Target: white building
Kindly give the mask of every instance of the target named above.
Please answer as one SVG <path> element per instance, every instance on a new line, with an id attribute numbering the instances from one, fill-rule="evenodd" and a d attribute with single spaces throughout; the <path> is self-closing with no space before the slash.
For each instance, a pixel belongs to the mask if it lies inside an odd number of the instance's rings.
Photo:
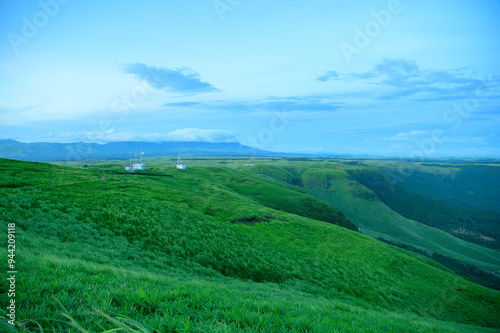
<path id="1" fill-rule="evenodd" d="M 129 171 L 142 170 L 146 170 L 146 169 L 143 164 L 137 163 L 139 164 L 134 164 L 126 166 L 125 169 L 125 170 Z"/>
<path id="2" fill-rule="evenodd" d="M 128 171 L 132 172 L 136 170 L 147 170 L 142 162 L 142 155 L 144 155 L 144 152 L 141 152 L 140 157 L 140 163 L 131 164 L 131 156 L 130 159 L 130 164 L 124 167 L 126 171 Z M 135 158 L 135 162 L 137 162 L 137 158 Z"/>

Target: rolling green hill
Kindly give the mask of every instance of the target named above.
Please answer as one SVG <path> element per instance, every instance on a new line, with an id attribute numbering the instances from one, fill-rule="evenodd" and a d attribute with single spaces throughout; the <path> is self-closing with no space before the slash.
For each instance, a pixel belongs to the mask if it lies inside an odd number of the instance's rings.
<path id="1" fill-rule="evenodd" d="M 361 184 L 350 176 L 365 172 L 371 168 L 357 164 L 353 165 L 334 162 L 284 162 L 274 165 L 257 165 L 253 170 L 276 177 L 284 181 L 291 182 L 292 177 L 301 179 L 293 182 L 300 183 L 309 194 L 321 199 L 339 209 L 365 233 L 375 237 L 379 237 L 396 243 L 400 242 L 431 253 L 437 253 L 480 268 L 489 272 L 500 271 L 500 253 L 496 251 L 461 240 L 445 232 L 404 217 L 387 206 L 375 192 Z M 411 201 L 415 198 L 411 196 L 405 200 Z M 370 176 L 378 175 L 377 173 L 369 172 Z M 401 191 L 395 194 L 409 194 Z M 284 177 L 285 173 L 289 173 L 289 178 Z M 498 225 L 495 226 L 498 231 Z"/>
<path id="2" fill-rule="evenodd" d="M 351 230 L 352 223 L 338 210 L 308 196 L 298 187 L 250 170 L 198 167 L 182 171 L 178 170 L 125 173 L 113 168 L 74 168 L 1 159 L 0 164 L 0 217 L 5 234 L 7 222 L 16 224 L 16 263 L 18 271 L 16 299 L 18 327 L 14 328 L 1 321 L 4 331 L 24 332 L 77 330 L 77 325 L 92 331 L 102 331 L 125 324 L 138 330 L 143 326 L 150 332 L 285 332 L 491 332 L 500 330 L 500 292 L 477 285 L 458 276 L 436 262 L 414 253 L 396 248 Z M 302 181 L 307 190 L 328 171 L 318 175 L 311 171 L 302 173 Z M 341 178 L 338 170 L 333 172 L 328 184 Z M 310 206 L 326 211 L 322 214 L 309 212 Z M 1 292 L 0 299 L 6 305 L 7 293 Z M 292 179 L 298 179 L 295 171 L 287 171 Z M 4 250 L 0 256 L 5 264 L 8 256 Z M 7 290 L 7 281 L 2 279 L 2 290 Z M 361 188 L 357 198 L 363 197 L 365 189 Z M 6 236 L 1 243 L 6 249 Z"/>
<path id="3" fill-rule="evenodd" d="M 347 171 L 350 177 L 373 191 L 382 202 L 399 214 L 405 217 L 422 223 L 429 226 L 441 229 L 455 236 L 473 243 L 499 250 L 500 248 L 500 214 L 497 212 L 478 209 L 460 208 L 445 202 L 432 199 L 421 194 L 413 193 L 399 186 L 398 183 L 392 183 L 390 179 L 377 169 L 369 167 L 360 167 Z M 434 188 L 434 181 L 432 185 Z"/>
<path id="4" fill-rule="evenodd" d="M 414 163 L 369 161 L 369 163 L 377 167 L 394 182 L 408 191 L 426 196 L 432 199 L 443 201 L 460 208 L 467 208 L 500 211 L 500 164 L 475 164 L 470 160 L 468 164 L 448 163 Z"/>

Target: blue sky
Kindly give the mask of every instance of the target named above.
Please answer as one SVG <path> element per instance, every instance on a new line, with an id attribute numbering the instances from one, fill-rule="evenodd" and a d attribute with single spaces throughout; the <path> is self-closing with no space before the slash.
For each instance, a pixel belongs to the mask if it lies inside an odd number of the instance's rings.
<path id="1" fill-rule="evenodd" d="M 42 141 L 56 142 L 175 141 L 237 142 L 265 150 L 304 153 L 342 153 L 410 157 L 466 156 L 500 157 L 500 22 L 500 2 L 487 0 L 469 1 L 392 0 L 388 1 L 289 1 L 282 0 L 98 1 L 61 0 L 17 1 L 0 0 L 0 138 L 25 142 Z"/>

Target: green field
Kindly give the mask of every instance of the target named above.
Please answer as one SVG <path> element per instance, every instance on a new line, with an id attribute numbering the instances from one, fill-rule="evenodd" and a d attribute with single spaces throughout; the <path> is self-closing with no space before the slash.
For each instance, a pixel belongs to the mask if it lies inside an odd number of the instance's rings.
<path id="1" fill-rule="evenodd" d="M 365 166 L 353 165 L 331 161 L 327 162 L 297 162 L 293 164 L 286 162 L 277 163 L 273 166 L 256 166 L 257 170 L 288 182 L 283 173 L 287 172 L 297 178 L 307 192 L 313 196 L 321 199 L 340 210 L 360 228 L 362 232 L 372 236 L 406 244 L 431 253 L 435 252 L 490 272 L 500 271 L 500 252 L 465 241 L 443 231 L 401 216 L 382 202 L 377 194 L 365 186 L 354 180 L 350 175 L 355 171 L 359 172 L 364 170 L 371 171 Z M 442 205 L 435 205 L 435 209 L 442 209 Z M 399 195 L 408 193 L 394 192 Z M 415 200 L 411 196 L 409 200 Z M 495 224 L 496 230 L 499 224 Z M 449 213 L 445 209 L 444 213 Z"/>
<path id="2" fill-rule="evenodd" d="M 488 271 L 500 271 L 500 252 L 466 242 L 445 232 L 405 218 L 388 208 L 381 201 L 370 199 L 370 191 L 357 183 L 353 183 L 345 178 L 331 180 L 331 187 L 335 190 L 329 191 L 321 187 L 313 186 L 308 187 L 309 193 L 323 199 L 340 209 L 366 233 L 373 236 L 395 241 L 399 241 L 430 252 L 436 252 Z"/>
<path id="3" fill-rule="evenodd" d="M 370 190 L 348 179 L 345 170 L 355 166 L 329 162 L 326 168 L 319 162 L 268 160 L 255 166 L 241 167 L 244 160 L 193 160 L 184 171 L 164 167 L 165 159 L 151 160 L 154 170 L 131 173 L 121 171 L 115 164 L 72 167 L 0 159 L 0 216 L 3 233 L 7 234 L 7 223 L 16 223 L 16 264 L 18 269 L 16 299 L 18 326 L 13 327 L 1 320 L 4 330 L 15 332 L 80 331 L 102 332 L 123 325 L 147 332 L 233 332 L 492 332 L 500 330 L 500 292 L 474 284 L 426 257 L 388 245 L 355 230 L 359 227 L 370 233 L 383 233 L 377 225 L 385 221 L 390 227 L 386 233 L 395 239 L 433 229 L 421 237 L 435 237 L 435 229 L 424 226 L 401 217 L 379 202 Z M 462 254 L 460 246 L 476 250 L 461 258 L 486 269 L 498 268 L 498 252 L 454 238 L 458 245 L 444 248 L 458 257 Z M 5 305 L 9 297 L 2 291 L 0 299 Z M 7 264 L 7 251 L 2 251 L 1 260 Z M 2 290 L 7 290 L 7 281 L 2 279 Z M 432 239 L 428 246 L 438 246 Z M 5 249 L 7 237 L 2 238 Z"/>

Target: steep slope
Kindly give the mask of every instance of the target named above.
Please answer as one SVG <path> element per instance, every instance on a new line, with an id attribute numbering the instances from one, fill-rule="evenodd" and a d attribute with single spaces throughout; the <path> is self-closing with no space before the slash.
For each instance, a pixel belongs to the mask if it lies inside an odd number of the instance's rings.
<path id="1" fill-rule="evenodd" d="M 499 163 L 487 165 L 486 164 L 476 165 L 472 160 L 469 164 L 423 163 L 387 162 L 373 161 L 368 162 L 377 167 L 393 181 L 403 188 L 411 192 L 423 195 L 433 199 L 446 202 L 460 208 L 468 208 L 500 211 L 500 167 Z"/>
<path id="2" fill-rule="evenodd" d="M 199 170 L 207 177 L 201 177 L 195 169 L 173 172 L 170 178 L 160 174 L 128 174 L 68 168 L 42 164 L 0 160 L 0 218 L 5 222 L 16 224 L 19 270 L 17 303 L 19 321 L 36 320 L 43 328 L 68 329 L 54 295 L 73 317 L 85 327 L 94 330 L 109 327 L 111 321 L 88 314 L 90 309 L 96 308 L 113 315 L 125 315 L 146 326 L 161 331 L 316 331 L 320 332 L 345 331 L 465 332 L 485 331 L 478 326 L 499 327 L 500 293 L 468 282 L 436 263 L 418 255 L 389 246 L 366 236 L 338 226 L 271 208 L 228 188 L 224 181 L 216 182 L 218 171 Z M 260 217 L 249 224 L 241 217 Z M 33 321 L 24 323 L 34 331 L 37 326 Z M 1 293 L 2 305 L 7 299 L 7 293 Z M 5 279 L 1 289 L 7 290 Z M 4 251 L 0 258 L 6 262 Z"/>
<path id="3" fill-rule="evenodd" d="M 460 208 L 445 202 L 432 199 L 423 195 L 410 192 L 401 187 L 396 183 L 392 183 L 390 179 L 377 169 L 372 167 L 359 167 L 359 168 L 347 170 L 350 177 L 373 191 L 382 202 L 399 214 L 405 217 L 425 224 L 432 227 L 438 228 L 467 241 L 495 249 L 500 249 L 500 213 L 493 211 L 484 211 L 486 210 Z"/>
<path id="4" fill-rule="evenodd" d="M 256 166 L 256 172 L 261 172 L 271 175 L 283 177 L 285 171 L 296 178 L 300 176 L 300 181 L 307 193 L 321 199 L 339 209 L 364 232 L 375 237 L 379 237 L 396 243 L 400 242 L 431 253 L 437 253 L 480 268 L 489 272 L 498 271 L 500 267 L 500 253 L 459 239 L 438 229 L 427 226 L 402 216 L 385 205 L 380 199 L 377 194 L 351 178 L 348 173 L 355 173 L 367 168 L 363 166 L 329 162 L 301 162 L 294 163 L 284 162 L 270 168 Z"/>
<path id="5" fill-rule="evenodd" d="M 264 205 L 275 209 L 345 227 L 351 230 L 357 231 L 358 227 L 348 219 L 337 209 L 314 197 L 307 195 L 303 189 L 295 186 L 291 186 L 284 182 L 278 182 L 273 178 L 263 175 L 256 175 L 253 173 L 228 169 L 210 169 L 202 168 L 194 171 L 198 177 L 207 179 L 209 177 L 220 185 L 232 190 L 239 194 L 252 199 Z"/>

